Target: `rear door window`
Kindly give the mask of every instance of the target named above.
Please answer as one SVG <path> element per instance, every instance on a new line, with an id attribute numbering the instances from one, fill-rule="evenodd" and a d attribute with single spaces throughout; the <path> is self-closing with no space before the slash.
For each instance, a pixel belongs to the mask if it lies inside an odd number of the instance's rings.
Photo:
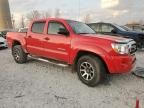
<path id="1" fill-rule="evenodd" d="M 34 33 L 38 33 L 42 34 L 44 31 L 44 29 L 46 22 L 35 22 L 34 24 L 33 22 L 32 29 L 33 34 Z"/>

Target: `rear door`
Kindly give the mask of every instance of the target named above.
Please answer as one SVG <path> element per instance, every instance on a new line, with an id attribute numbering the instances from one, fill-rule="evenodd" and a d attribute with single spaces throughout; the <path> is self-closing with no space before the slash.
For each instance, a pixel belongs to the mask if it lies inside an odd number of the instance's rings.
<path id="1" fill-rule="evenodd" d="M 43 52 L 42 54 L 43 50 L 42 42 L 44 35 L 44 30 L 46 23 L 46 21 L 37 21 L 39 22 L 35 22 L 32 24 L 31 31 L 29 31 L 26 38 L 27 46 L 27 50 L 30 54 L 40 56 L 42 56 Z"/>
<path id="2" fill-rule="evenodd" d="M 46 57 L 55 59 L 56 60 L 62 61 L 64 62 L 68 62 L 69 58 L 70 49 L 70 45 L 71 37 L 69 36 L 64 35 L 60 34 L 59 35 L 59 30 L 62 29 L 64 29 L 68 31 L 65 25 L 62 23 L 58 21 L 50 21 L 48 24 L 47 32 L 47 36 L 46 34 L 44 41 L 43 39 L 43 46 L 45 49 L 45 53 Z"/>

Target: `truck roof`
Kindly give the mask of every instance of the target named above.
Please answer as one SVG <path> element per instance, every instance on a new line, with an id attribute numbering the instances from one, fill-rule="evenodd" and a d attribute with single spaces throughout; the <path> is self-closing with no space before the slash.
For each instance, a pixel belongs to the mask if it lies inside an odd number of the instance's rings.
<path id="1" fill-rule="evenodd" d="M 35 19 L 32 21 L 38 21 L 51 20 L 55 20 L 62 21 L 66 21 L 68 19 L 60 18 L 46 18 L 42 19 Z"/>
<path id="2" fill-rule="evenodd" d="M 59 21 L 76 21 L 78 20 L 73 20 L 61 18 L 46 18 L 42 19 L 34 19 L 33 22 L 42 21 L 52 20 Z M 80 21 L 79 20 L 79 22 L 80 22 Z"/>

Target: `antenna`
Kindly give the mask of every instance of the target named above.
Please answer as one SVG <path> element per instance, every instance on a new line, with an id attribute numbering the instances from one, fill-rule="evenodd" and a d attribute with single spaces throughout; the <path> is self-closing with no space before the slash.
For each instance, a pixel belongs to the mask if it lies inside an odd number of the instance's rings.
<path id="1" fill-rule="evenodd" d="M 81 8 L 80 10 L 81 6 L 80 2 L 81 4 L 81 2 L 82 1 L 78 0 L 78 5 L 79 11 L 78 9 L 79 13 L 78 12 L 79 16 L 78 14 L 78 20 L 80 20 L 80 12 Z"/>

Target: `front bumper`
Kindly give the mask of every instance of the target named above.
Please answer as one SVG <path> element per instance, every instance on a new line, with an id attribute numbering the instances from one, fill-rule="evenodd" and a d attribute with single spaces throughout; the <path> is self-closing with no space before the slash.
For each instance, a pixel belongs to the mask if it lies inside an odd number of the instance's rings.
<path id="1" fill-rule="evenodd" d="M 112 56 L 111 59 L 112 64 L 108 65 L 111 66 L 109 68 L 109 72 L 113 74 L 127 73 L 131 72 L 135 69 L 136 65 L 136 58 L 135 53 L 134 55 L 120 56 Z"/>
<path id="2" fill-rule="evenodd" d="M 0 47 L 8 47 L 7 42 L 3 42 L 5 43 L 0 44 Z"/>

